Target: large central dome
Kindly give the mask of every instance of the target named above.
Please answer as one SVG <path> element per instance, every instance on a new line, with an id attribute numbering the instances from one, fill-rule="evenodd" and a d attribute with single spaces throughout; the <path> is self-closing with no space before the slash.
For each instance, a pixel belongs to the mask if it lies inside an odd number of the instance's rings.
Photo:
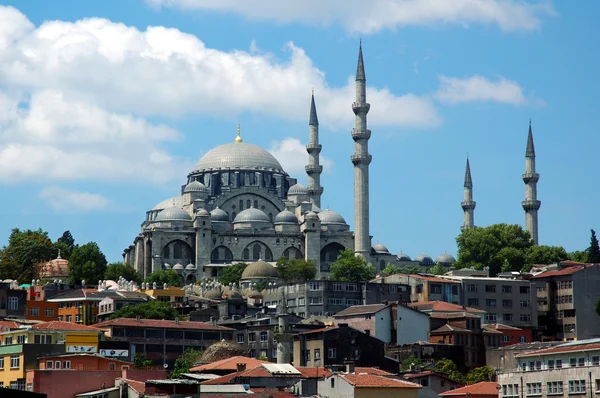
<path id="1" fill-rule="evenodd" d="M 213 149 L 204 155 L 196 166 L 195 171 L 222 170 L 239 169 L 262 170 L 267 170 L 285 173 L 281 165 L 274 156 L 264 149 L 256 145 L 242 142 L 232 143 L 221 145 Z"/>

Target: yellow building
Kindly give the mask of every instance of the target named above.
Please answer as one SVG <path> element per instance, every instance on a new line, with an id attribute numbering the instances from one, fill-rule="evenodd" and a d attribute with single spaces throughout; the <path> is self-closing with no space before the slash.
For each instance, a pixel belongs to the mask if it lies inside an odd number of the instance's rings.
<path id="1" fill-rule="evenodd" d="M 138 290 L 150 296 L 158 301 L 181 304 L 183 303 L 185 295 L 185 291 L 178 287 L 168 287 L 165 289 L 145 289 Z"/>

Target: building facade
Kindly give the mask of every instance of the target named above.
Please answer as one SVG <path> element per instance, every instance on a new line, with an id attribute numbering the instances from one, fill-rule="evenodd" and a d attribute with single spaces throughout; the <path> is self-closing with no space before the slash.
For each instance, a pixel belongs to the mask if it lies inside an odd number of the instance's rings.
<path id="1" fill-rule="evenodd" d="M 410 286 L 410 302 L 442 301 L 454 304 L 460 304 L 462 299 L 460 285 L 460 281 L 447 278 L 436 277 L 432 275 L 414 274 L 405 274 L 399 273 L 391 275 L 380 277 L 370 281 L 371 283 L 392 284 L 402 284 Z"/>

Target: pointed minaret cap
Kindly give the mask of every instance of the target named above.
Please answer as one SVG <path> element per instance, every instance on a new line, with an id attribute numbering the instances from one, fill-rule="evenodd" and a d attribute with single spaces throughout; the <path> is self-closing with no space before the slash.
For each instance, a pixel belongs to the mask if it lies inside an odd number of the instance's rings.
<path id="1" fill-rule="evenodd" d="M 533 137 L 532 133 L 531 118 L 529 121 L 529 127 L 527 144 L 526 153 L 526 157 L 535 157 L 535 153 Z"/>
<path id="2" fill-rule="evenodd" d="M 319 124 L 317 115 L 315 102 L 314 95 L 314 89 L 312 94 L 311 101 L 311 105 L 310 112 L 309 125 L 314 126 L 318 126 Z"/>
<path id="3" fill-rule="evenodd" d="M 357 68 L 356 77 L 356 81 L 366 81 L 363 58 L 362 49 L 362 40 L 361 40 L 359 48 L 359 52 Z"/>
<path id="4" fill-rule="evenodd" d="M 238 143 L 244 142 L 243 141 L 241 137 L 241 133 L 240 124 L 238 124 L 237 133 L 237 137 L 235 138 L 235 142 Z"/>
<path id="5" fill-rule="evenodd" d="M 469 158 L 467 156 L 466 169 L 465 175 L 464 186 L 466 188 L 473 188 L 473 186 L 470 168 Z"/>

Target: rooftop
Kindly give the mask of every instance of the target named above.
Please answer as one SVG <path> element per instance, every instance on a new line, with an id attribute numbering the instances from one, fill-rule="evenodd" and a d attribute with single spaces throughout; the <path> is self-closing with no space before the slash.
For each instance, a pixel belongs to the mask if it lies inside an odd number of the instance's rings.
<path id="1" fill-rule="evenodd" d="M 495 382 L 482 382 L 470 385 L 469 385 L 456 389 L 444 392 L 439 395 L 443 397 L 449 396 L 464 395 L 468 396 L 471 395 L 483 395 L 498 396 L 498 391 L 497 386 L 499 385 Z"/>
<path id="2" fill-rule="evenodd" d="M 505 330 L 523 330 L 520 328 L 504 324 L 498 323 L 494 324 L 485 324 L 481 326 L 486 329 Z"/>
<path id="3" fill-rule="evenodd" d="M 456 332 L 469 333 L 472 331 L 471 330 L 455 326 L 449 324 L 445 324 L 443 325 L 437 329 L 431 331 L 430 333 L 445 333 Z"/>
<path id="4" fill-rule="evenodd" d="M 340 374 L 340 377 L 356 388 L 422 388 L 420 384 L 390 378 L 378 375 L 359 373 L 353 373 L 351 374 Z"/>
<path id="5" fill-rule="evenodd" d="M 461 312 L 482 313 L 486 311 L 478 309 L 469 307 L 462 306 L 457 304 L 453 304 L 442 301 L 429 301 L 425 302 L 418 302 L 406 304 L 410 307 L 418 309 L 422 311 L 448 312 Z"/>
<path id="6" fill-rule="evenodd" d="M 371 305 L 360 305 L 352 306 L 333 315 L 334 318 L 339 317 L 347 316 L 364 315 L 374 314 L 389 306 L 385 304 L 373 304 Z"/>
<path id="7" fill-rule="evenodd" d="M 95 327 L 63 321 L 50 321 L 48 322 L 42 323 L 31 326 L 31 330 L 44 330 L 67 331 L 88 331 L 101 332 L 101 330 Z"/>
<path id="8" fill-rule="evenodd" d="M 67 291 L 59 294 L 45 301 L 52 302 L 85 301 L 85 300 L 94 301 L 100 301 L 107 297 L 117 297 L 118 295 L 117 291 L 111 290 L 105 290 L 99 291 L 95 289 L 80 288 Z"/>
<path id="9" fill-rule="evenodd" d="M 264 363 L 269 363 L 266 361 L 262 361 L 257 359 L 241 356 L 235 356 L 230 358 L 229 358 L 207 364 L 194 367 L 190 369 L 190 372 L 202 372 L 214 370 L 230 370 L 234 372 L 237 371 L 237 364 L 242 363 L 246 365 L 246 369 L 254 368 L 260 366 Z"/>
<path id="10" fill-rule="evenodd" d="M 564 343 L 556 346 L 539 350 L 537 350 L 515 355 L 518 357 L 523 357 L 554 354 L 563 353 L 578 352 L 589 351 L 596 351 L 600 350 L 600 338 L 596 338 L 594 339 L 582 340 L 571 342 Z"/>
<path id="11" fill-rule="evenodd" d="M 584 269 L 585 268 L 591 266 L 585 264 L 573 262 L 570 263 L 566 261 L 565 262 L 561 262 L 561 264 L 582 264 L 580 265 L 572 265 L 558 270 L 546 271 L 540 273 L 531 277 L 531 279 L 539 279 L 549 277 L 571 275 Z"/>
<path id="12" fill-rule="evenodd" d="M 164 328 L 179 329 L 193 329 L 202 330 L 225 331 L 232 331 L 232 329 L 221 326 L 217 326 L 202 322 L 183 321 L 165 320 L 143 319 L 138 320 L 134 318 L 118 318 L 99 323 L 95 325 L 98 328 L 105 328 L 115 326 L 142 327 Z"/>
<path id="13" fill-rule="evenodd" d="M 513 344 L 513 345 L 496 348 L 496 350 L 527 351 L 544 349 L 548 348 L 562 344 L 562 342 L 551 341 L 547 342 L 541 342 L 521 343 Z"/>

